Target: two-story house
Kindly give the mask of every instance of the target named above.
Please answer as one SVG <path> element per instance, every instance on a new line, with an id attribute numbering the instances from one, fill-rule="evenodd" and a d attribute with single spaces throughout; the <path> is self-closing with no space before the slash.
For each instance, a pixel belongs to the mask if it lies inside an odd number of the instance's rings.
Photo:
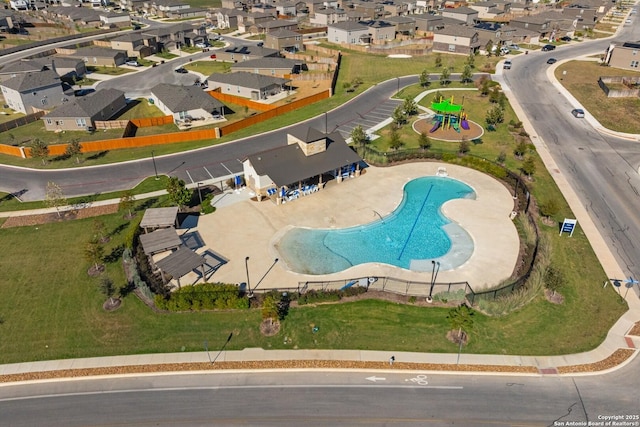
<path id="1" fill-rule="evenodd" d="M 459 25 L 451 25 L 434 31 L 433 52 L 443 52 L 447 53 L 468 55 L 479 51 L 480 45 L 478 32 L 475 28 Z"/>
<path id="2" fill-rule="evenodd" d="M 264 45 L 265 47 L 279 51 L 297 52 L 304 50 L 303 38 L 301 34 L 297 32 L 288 30 L 284 30 L 280 30 L 271 32 L 266 34 Z"/>
<path id="3" fill-rule="evenodd" d="M 0 88 L 6 104 L 14 111 L 18 111 L 24 114 L 29 114 L 43 110 L 47 110 L 62 104 L 66 99 L 59 76 L 52 70 L 45 70 L 43 71 L 21 73 L 1 83 Z"/>
<path id="4" fill-rule="evenodd" d="M 640 42 L 625 42 L 620 45 L 616 45 L 612 48 L 610 48 L 608 54 L 607 54 L 609 66 L 617 68 L 640 72 Z"/>
<path id="5" fill-rule="evenodd" d="M 369 33 L 369 27 L 358 22 L 345 21 L 347 22 L 341 22 L 329 25 L 327 31 L 327 38 L 329 42 L 341 44 L 359 44 L 368 43 L 370 38 Z"/>
<path id="6" fill-rule="evenodd" d="M 117 50 L 123 50 L 127 52 L 129 58 L 134 58 L 132 57 L 142 58 L 149 56 L 157 52 L 157 47 L 156 38 L 151 35 L 135 32 L 121 35 L 111 40 L 111 48 Z"/>

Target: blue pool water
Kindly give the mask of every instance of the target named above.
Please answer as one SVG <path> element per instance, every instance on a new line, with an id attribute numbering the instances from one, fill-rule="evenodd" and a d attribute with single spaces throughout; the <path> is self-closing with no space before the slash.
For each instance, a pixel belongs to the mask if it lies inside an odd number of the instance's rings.
<path id="1" fill-rule="evenodd" d="M 453 268 L 467 260 L 473 249 L 473 244 L 467 233 L 444 217 L 440 211 L 442 205 L 447 201 L 458 198 L 475 198 L 475 193 L 467 184 L 447 177 L 436 177 L 430 176 L 412 180 L 405 185 L 403 201 L 390 215 L 368 224 L 342 229 L 317 229 L 295 228 L 286 232 L 276 245 L 282 259 L 292 271 L 305 274 L 328 274 L 338 272 L 359 264 L 368 263 L 383 263 L 407 269 L 419 271 L 431 271 L 431 259 L 442 259 L 443 267 Z M 446 254 L 454 252 L 451 260 L 446 261 Z M 462 250 L 451 251 L 456 243 Z M 451 235 L 456 236 L 452 244 Z"/>

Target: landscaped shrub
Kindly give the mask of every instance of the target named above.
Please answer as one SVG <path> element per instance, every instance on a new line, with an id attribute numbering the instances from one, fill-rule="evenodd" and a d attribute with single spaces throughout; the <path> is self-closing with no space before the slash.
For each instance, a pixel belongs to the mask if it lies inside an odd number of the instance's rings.
<path id="1" fill-rule="evenodd" d="M 156 295 L 155 300 L 156 306 L 161 309 L 172 311 L 195 311 L 217 309 L 247 309 L 249 306 L 248 298 L 242 294 L 237 286 L 233 285 L 217 283 L 205 283 L 200 285 L 187 286 L 171 293 L 166 298 L 161 295 Z"/>
<path id="2" fill-rule="evenodd" d="M 297 299 L 299 305 L 314 304 L 314 303 L 331 302 L 339 301 L 342 297 L 355 296 L 367 292 L 367 287 L 352 286 L 347 288 L 338 290 L 311 290 L 298 296 Z"/>

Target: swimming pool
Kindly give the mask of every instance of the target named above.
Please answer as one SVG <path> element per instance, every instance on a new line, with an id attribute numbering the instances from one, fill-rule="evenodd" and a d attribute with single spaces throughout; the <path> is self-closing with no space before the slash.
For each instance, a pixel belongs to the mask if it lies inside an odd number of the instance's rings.
<path id="1" fill-rule="evenodd" d="M 429 176 L 412 180 L 404 186 L 404 197 L 399 206 L 390 214 L 371 223 L 343 229 L 320 229 L 294 228 L 286 232 L 275 245 L 282 261 L 292 270 L 298 273 L 318 275 L 339 272 L 356 265 L 367 263 L 383 263 L 415 271 L 431 271 L 432 265 L 431 260 L 438 260 L 443 270 L 455 268 L 467 260 L 473 251 L 473 240 L 461 227 L 445 218 L 440 211 L 443 204 L 451 199 L 462 198 L 475 199 L 475 191 L 465 183 L 448 177 Z"/>

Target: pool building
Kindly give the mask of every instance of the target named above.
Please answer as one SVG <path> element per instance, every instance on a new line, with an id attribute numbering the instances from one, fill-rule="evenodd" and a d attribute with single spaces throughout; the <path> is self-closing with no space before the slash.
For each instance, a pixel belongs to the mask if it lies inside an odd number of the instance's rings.
<path id="1" fill-rule="evenodd" d="M 361 168 L 364 164 L 361 157 L 349 146 L 339 132 L 334 132 L 327 134 L 312 128 L 287 134 L 287 145 L 264 151 L 249 156 L 242 162 L 246 185 L 254 191 L 260 201 L 264 197 L 272 199 L 276 204 L 285 203 L 320 190 L 328 180 L 334 179 L 341 183 L 343 179 L 356 177 L 360 175 Z"/>

